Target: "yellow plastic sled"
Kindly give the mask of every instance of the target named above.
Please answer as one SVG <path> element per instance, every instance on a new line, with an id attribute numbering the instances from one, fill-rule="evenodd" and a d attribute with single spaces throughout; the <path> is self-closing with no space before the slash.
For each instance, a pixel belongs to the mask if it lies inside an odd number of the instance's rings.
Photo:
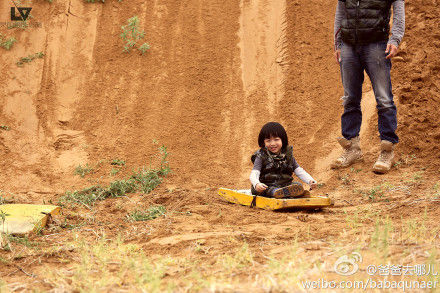
<path id="1" fill-rule="evenodd" d="M 306 209 L 315 208 L 320 208 L 332 206 L 333 204 L 332 200 L 326 196 L 312 196 L 288 199 L 280 199 L 257 196 L 255 203 L 255 207 L 268 210 L 277 210 L 291 208 L 302 208 Z M 225 188 L 220 188 L 218 192 L 219 195 L 231 203 L 235 203 L 247 206 L 251 206 L 254 196 L 250 194 L 250 190 L 233 190 Z"/>
<path id="2" fill-rule="evenodd" d="M 22 235 L 35 231 L 37 231 L 46 225 L 49 215 L 54 215 L 59 213 L 60 207 L 52 205 L 43 205 L 21 204 L 5 204 L 0 206 L 0 232 L 11 234 Z"/>

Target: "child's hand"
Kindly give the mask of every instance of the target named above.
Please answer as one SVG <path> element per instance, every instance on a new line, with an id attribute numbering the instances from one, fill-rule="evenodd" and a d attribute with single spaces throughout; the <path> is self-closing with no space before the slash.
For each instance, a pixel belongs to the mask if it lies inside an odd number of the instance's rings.
<path id="1" fill-rule="evenodd" d="M 311 190 L 316 188 L 317 186 L 317 182 L 313 180 L 312 179 L 309 183 L 310 189 Z"/>
<path id="2" fill-rule="evenodd" d="M 256 184 L 255 188 L 258 193 L 260 193 L 267 189 L 268 187 L 268 186 L 262 183 L 257 183 L 259 184 Z"/>

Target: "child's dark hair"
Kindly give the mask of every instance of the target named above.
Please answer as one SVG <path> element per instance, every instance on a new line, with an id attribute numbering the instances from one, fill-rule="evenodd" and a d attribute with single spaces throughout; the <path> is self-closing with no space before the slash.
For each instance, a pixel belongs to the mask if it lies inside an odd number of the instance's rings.
<path id="1" fill-rule="evenodd" d="M 270 138 L 271 136 L 274 137 L 280 137 L 282 141 L 282 147 L 283 149 L 287 147 L 288 145 L 288 139 L 287 134 L 284 128 L 280 123 L 274 122 L 267 122 L 262 128 L 259 134 L 258 139 L 258 143 L 260 147 L 265 147 L 264 140 Z"/>

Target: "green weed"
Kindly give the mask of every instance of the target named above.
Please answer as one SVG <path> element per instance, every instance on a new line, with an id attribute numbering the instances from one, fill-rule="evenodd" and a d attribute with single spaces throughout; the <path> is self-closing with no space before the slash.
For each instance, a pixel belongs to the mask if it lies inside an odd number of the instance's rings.
<path id="1" fill-rule="evenodd" d="M 131 178 L 135 180 L 139 185 L 142 192 L 147 193 L 151 192 L 151 191 L 159 185 L 162 181 L 160 170 L 148 169 L 141 168 L 137 173 L 133 173 Z"/>
<path id="2" fill-rule="evenodd" d="M 167 148 L 164 146 L 159 147 L 159 151 L 162 156 L 160 166 L 158 169 L 145 168 L 139 169 L 137 173 L 132 174 L 131 178 L 133 178 L 139 185 L 139 189 L 143 191 L 141 192 L 148 193 L 155 189 L 162 181 L 163 177 L 165 177 L 171 172 L 167 159 L 168 155 Z"/>
<path id="3" fill-rule="evenodd" d="M 89 208 L 97 201 L 103 200 L 109 197 L 119 197 L 123 196 L 127 193 L 135 192 L 136 188 L 135 181 L 131 179 L 127 180 L 118 180 L 111 183 L 109 187 L 105 188 L 98 186 L 94 186 L 78 191 L 68 192 L 63 196 L 59 200 L 59 204 L 69 204 L 67 203 L 84 205 Z"/>
<path id="4" fill-rule="evenodd" d="M 9 215 L 2 210 L 0 210 L 0 220 L 3 225 L 6 219 L 6 215 L 7 216 Z"/>
<path id="5" fill-rule="evenodd" d="M 144 211 L 137 210 L 130 213 L 126 216 L 129 221 L 145 221 L 155 219 L 166 214 L 166 210 L 164 206 L 153 206 Z"/>
<path id="6" fill-rule="evenodd" d="M 402 181 L 407 185 L 411 187 L 417 187 L 422 183 L 424 182 L 424 171 L 418 171 L 411 175 L 407 173 L 405 173 L 404 172 Z"/>
<path id="7" fill-rule="evenodd" d="M 350 170 L 352 172 L 358 173 L 363 170 L 361 169 L 356 169 L 353 167 L 351 167 Z"/>
<path id="8" fill-rule="evenodd" d="M 130 52 L 137 44 L 139 40 L 144 38 L 146 32 L 139 30 L 139 20 L 137 16 L 133 16 L 127 20 L 127 24 L 122 26 L 121 25 L 122 32 L 120 36 L 124 43 L 124 47 L 123 52 Z M 138 49 L 143 55 L 150 47 L 146 42 L 138 47 Z"/>
<path id="9" fill-rule="evenodd" d="M 79 175 L 82 179 L 86 174 L 89 174 L 93 172 L 94 171 L 92 167 L 90 167 L 87 163 L 83 168 L 80 163 L 80 165 L 76 167 L 74 173 L 75 175 Z"/>
<path id="10" fill-rule="evenodd" d="M 353 182 L 352 181 L 349 176 L 349 174 L 344 174 L 346 175 L 340 176 L 339 174 L 338 179 L 341 180 L 342 184 L 345 185 L 349 185 Z"/>
<path id="11" fill-rule="evenodd" d="M 14 37 L 10 37 L 8 38 L 0 34 L 0 47 L 2 47 L 7 50 L 10 50 L 15 42 L 17 41 Z"/>
<path id="12" fill-rule="evenodd" d="M 20 244 L 25 246 L 29 248 L 32 248 L 37 246 L 40 244 L 37 242 L 32 241 L 26 236 L 20 237 L 18 236 L 14 236 L 10 234 L 6 234 L 9 241 L 9 242 L 14 243 Z"/>
<path id="13" fill-rule="evenodd" d="M 129 179 L 118 180 L 110 183 L 109 187 L 93 186 L 79 191 L 67 192 L 59 199 L 59 204 L 75 204 L 84 205 L 89 208 L 97 201 L 105 199 L 109 197 L 121 197 L 128 193 L 131 193 L 139 190 L 145 193 L 149 193 L 161 183 L 163 178 L 171 171 L 167 160 L 168 154 L 166 146 L 161 146 L 159 149 L 161 156 L 160 168 L 156 169 L 149 168 L 149 169 L 144 168 L 140 169 L 137 173 L 133 173 Z"/>
<path id="14" fill-rule="evenodd" d="M 384 194 L 384 191 L 383 191 L 381 186 L 376 186 L 366 191 L 363 194 L 367 196 L 369 200 L 374 201 L 381 199 Z"/>
<path id="15" fill-rule="evenodd" d="M 136 191 L 137 188 L 135 180 L 131 179 L 127 179 L 129 180 L 118 180 L 110 183 L 110 185 L 106 191 L 106 197 L 119 197 L 123 196 L 127 193 L 131 193 L 135 191 Z"/>
<path id="16" fill-rule="evenodd" d="M 17 63 L 16 62 L 17 66 L 22 67 L 25 63 L 29 63 L 35 59 L 38 58 L 42 58 L 44 57 L 44 53 L 43 52 L 39 52 L 34 54 L 26 57 L 21 57 Z"/>
<path id="17" fill-rule="evenodd" d="M 375 186 L 368 190 L 358 190 L 358 192 L 369 199 L 369 200 L 374 201 L 382 200 L 382 199 L 386 192 L 397 190 L 399 189 L 399 188 L 394 187 L 391 183 L 385 182 L 380 185 Z"/>
<path id="18" fill-rule="evenodd" d="M 115 176 L 118 172 L 119 174 L 120 170 L 115 168 L 112 168 L 110 172 L 110 175 Z"/>
<path id="19" fill-rule="evenodd" d="M 141 46 L 139 46 L 138 50 L 140 51 L 142 55 L 147 52 L 150 48 L 150 47 L 151 46 L 146 43 L 142 44 Z"/>
<path id="20" fill-rule="evenodd" d="M 1 125 L 0 128 L 1 129 L 8 131 L 10 130 L 10 127 L 5 125 Z"/>
<path id="21" fill-rule="evenodd" d="M 64 205 L 69 203 L 73 204 L 77 204 L 84 205 L 89 208 L 98 200 L 104 200 L 106 197 L 105 189 L 99 186 L 93 186 L 79 191 L 67 192 L 59 199 L 59 204 Z"/>
<path id="22" fill-rule="evenodd" d="M 125 166 L 126 164 L 125 160 L 117 159 L 113 159 L 110 164 L 113 165 L 121 166 Z"/>

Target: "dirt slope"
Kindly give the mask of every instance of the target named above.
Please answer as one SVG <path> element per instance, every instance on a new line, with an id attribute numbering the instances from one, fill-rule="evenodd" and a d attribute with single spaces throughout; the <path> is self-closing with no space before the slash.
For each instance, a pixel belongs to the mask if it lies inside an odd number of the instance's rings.
<path id="1" fill-rule="evenodd" d="M 438 18 L 440 11 L 435 1 L 407 1 L 407 31 L 399 59 L 393 63 L 393 83 L 399 114 L 400 164 L 387 176 L 377 176 L 369 170 L 379 152 L 375 108 L 370 86 L 365 84 L 364 123 L 361 135 L 366 161 L 349 170 L 330 171 L 327 164 L 340 152 L 335 140 L 339 136 L 342 90 L 338 66 L 332 56 L 334 1 L 249 1 L 191 0 L 119 1 L 109 0 L 104 3 L 87 3 L 77 0 L 32 3 L 33 21 L 42 23 L 42 28 L 12 29 L 0 28 L 0 33 L 15 37 L 18 41 L 9 52 L 1 48 L 0 125 L 8 125 L 11 130 L 0 130 L 0 195 L 21 202 L 55 201 L 67 190 L 80 189 L 98 182 L 110 182 L 114 177 L 109 176 L 110 167 L 101 167 L 97 163 L 118 158 L 126 160 L 128 166 L 117 175 L 122 178 L 136 168 L 149 164 L 151 157 L 157 153 L 156 140 L 169 148 L 172 173 L 156 191 L 146 197 L 138 194 L 98 203 L 92 216 L 87 209 L 74 208 L 75 214 L 65 214 L 65 220 L 75 223 L 89 216 L 99 219 L 88 222 L 81 232 L 90 239 L 95 239 L 90 229 L 102 229 L 114 237 L 119 230 L 150 254 L 186 256 L 194 239 L 207 238 L 214 249 L 203 258 L 225 253 L 234 246 L 225 237 L 243 237 L 257 251 L 264 244 L 269 252 L 281 248 L 298 236 L 311 240 L 328 241 L 338 239 L 345 230 L 347 213 L 361 209 L 380 211 L 399 222 L 426 213 L 429 219 L 436 219 L 438 208 L 432 204 L 413 204 L 412 200 L 429 197 L 430 188 L 437 182 L 440 153 L 438 119 L 439 103 Z M 257 136 L 261 126 L 268 121 L 280 121 L 286 128 L 298 162 L 325 186 L 315 192 L 327 193 L 336 200 L 336 208 L 316 213 L 274 213 L 226 204 L 216 196 L 216 189 L 221 186 L 247 188 L 250 168 L 250 156 L 257 147 Z M 133 15 L 138 16 L 150 50 L 144 55 L 122 52 L 121 26 Z M 176 213 L 192 212 L 193 217 L 177 214 L 148 225 L 125 223 L 125 213 L 137 207 L 146 207 L 157 203 Z M 387 193 L 387 201 L 371 201 L 358 192 L 389 182 L 399 186 L 416 172 L 422 172 L 424 181 L 407 187 L 413 192 L 411 196 L 403 189 Z M 20 58 L 40 51 L 45 53 L 44 59 L 36 59 L 20 68 L 14 64 Z M 75 167 L 89 163 L 97 171 L 83 178 L 73 175 Z M 1 21 L 7 21 L 11 3 L 3 0 L 0 4 Z M 61 230 L 48 244 L 70 240 L 69 231 Z M 38 272 L 45 269 L 24 257 L 21 265 Z M 11 282 L 23 276 L 13 268 L 6 267 Z M 296 234 L 288 232 L 293 226 Z"/>
<path id="2" fill-rule="evenodd" d="M 309 171 L 317 169 L 324 179 L 329 176 L 321 161 L 337 148 L 333 138 L 339 134 L 339 124 L 341 85 L 337 66 L 332 59 L 332 12 L 319 9 L 321 2 L 312 1 L 305 6 L 293 0 L 285 4 L 260 1 L 237 3 L 204 5 L 198 1 L 143 3 L 129 5 L 111 2 L 106 5 L 86 4 L 78 1 L 37 3 L 32 13 L 35 20 L 44 24 L 41 28 L 2 30 L 19 39 L 13 50 L 2 52 L 2 69 L 5 77 L 2 89 L 2 123 L 10 125 L 12 130 L 8 132 L 2 131 L 2 149 L 4 153 L 4 178 L 19 176 L 30 184 L 23 184 L 22 180 L 5 180 L 4 184 L 20 191 L 62 191 L 66 184 L 73 184 L 72 169 L 80 163 L 93 162 L 106 158 L 123 157 L 132 165 L 138 166 L 148 163 L 148 159 L 155 150 L 151 142 L 155 139 L 170 149 L 176 184 L 184 183 L 186 187 L 229 185 L 246 185 L 250 154 L 256 147 L 256 135 L 261 125 L 270 120 L 278 120 L 286 125 L 298 159 Z M 408 32 L 401 55 L 406 60 L 395 64 L 396 99 L 402 103 L 400 119 L 403 151 L 410 154 L 409 145 L 415 145 L 418 152 L 439 154 L 435 143 L 437 127 L 435 121 L 436 107 L 436 59 L 424 67 L 419 60 L 426 58 L 426 49 L 410 50 L 419 47 L 408 38 L 421 38 L 411 16 L 428 19 L 422 26 L 435 25 L 435 21 L 409 4 Z M 119 27 L 132 15 L 138 15 L 152 49 L 145 55 L 122 53 Z M 46 57 L 21 68 L 15 68 L 16 57 L 44 50 Z M 427 138 L 419 132 L 427 127 L 433 138 Z M 420 99 L 430 102 L 431 107 L 420 107 Z M 9 3 L 2 2 L 1 10 L 8 11 Z M 378 143 L 369 136 L 365 139 L 369 144 Z M 412 76 L 412 84 L 402 78 L 408 75 Z M 376 133 L 373 120 L 370 135 Z"/>

